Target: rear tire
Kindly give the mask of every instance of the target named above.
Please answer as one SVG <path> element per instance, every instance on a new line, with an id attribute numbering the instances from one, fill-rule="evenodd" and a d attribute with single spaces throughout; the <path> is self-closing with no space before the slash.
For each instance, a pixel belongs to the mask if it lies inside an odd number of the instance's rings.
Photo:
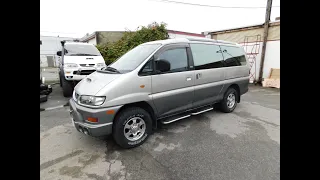
<path id="1" fill-rule="evenodd" d="M 123 148 L 127 148 L 126 149 L 135 147 L 139 146 L 145 142 L 151 133 L 152 131 L 152 119 L 149 113 L 145 110 L 141 108 L 137 107 L 131 107 L 121 111 L 119 115 L 114 119 L 113 129 L 113 133 L 112 134 L 114 139 L 117 144 Z"/>
<path id="2" fill-rule="evenodd" d="M 65 78 L 60 76 L 61 77 L 60 79 L 62 87 L 63 92 L 63 96 L 65 97 L 69 97 L 72 96 L 73 90 L 73 86 L 72 82 L 67 81 Z"/>
<path id="3" fill-rule="evenodd" d="M 228 113 L 233 112 L 237 105 L 238 93 L 234 88 L 229 88 L 226 92 L 224 96 L 222 101 L 218 104 L 219 108 L 217 108 L 223 112 Z"/>

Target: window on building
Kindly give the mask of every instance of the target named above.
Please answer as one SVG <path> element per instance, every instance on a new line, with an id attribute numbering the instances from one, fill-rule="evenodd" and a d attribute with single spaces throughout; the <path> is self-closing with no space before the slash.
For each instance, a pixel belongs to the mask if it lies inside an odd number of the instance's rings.
<path id="1" fill-rule="evenodd" d="M 220 68 L 224 66 L 223 61 L 223 57 L 219 46 L 218 45 L 208 44 L 190 44 L 190 45 L 192 52 L 194 64 L 194 66 L 196 70 L 207 69 L 216 68 Z"/>
<path id="2" fill-rule="evenodd" d="M 225 61 L 225 65 L 228 67 L 235 66 L 239 66 L 246 65 L 246 61 L 245 54 L 244 50 L 240 47 L 222 46 L 221 47 Z"/>
<path id="3" fill-rule="evenodd" d="M 179 72 L 188 70 L 188 60 L 187 55 L 186 48 L 177 48 L 175 49 L 171 49 L 164 51 L 166 52 L 161 53 L 159 57 L 158 56 L 158 60 L 165 60 L 169 62 L 170 64 L 170 71 L 167 72 Z"/>

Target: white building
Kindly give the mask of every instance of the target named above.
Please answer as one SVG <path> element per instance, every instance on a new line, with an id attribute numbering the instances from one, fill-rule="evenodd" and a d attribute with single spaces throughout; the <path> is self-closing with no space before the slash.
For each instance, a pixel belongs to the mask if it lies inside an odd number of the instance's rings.
<path id="1" fill-rule="evenodd" d="M 44 36 L 41 36 L 40 34 L 40 42 L 41 40 L 40 49 L 40 67 L 57 67 L 58 63 L 58 56 L 56 56 L 56 52 L 62 49 L 61 44 L 60 42 L 64 40 L 67 41 L 72 41 L 76 40 L 75 38 L 63 37 Z"/>

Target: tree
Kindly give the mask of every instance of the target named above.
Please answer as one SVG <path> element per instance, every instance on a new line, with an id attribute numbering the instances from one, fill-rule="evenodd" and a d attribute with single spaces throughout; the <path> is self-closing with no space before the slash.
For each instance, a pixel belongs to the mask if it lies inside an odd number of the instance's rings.
<path id="1" fill-rule="evenodd" d="M 161 40 L 168 39 L 169 35 L 166 29 L 166 24 L 164 23 L 157 24 L 159 23 L 155 22 L 150 24 L 147 27 L 143 26 L 137 29 L 138 30 L 133 32 L 131 31 L 126 31 L 121 39 L 115 42 L 105 44 L 97 45 L 97 47 L 100 52 L 104 58 L 107 65 L 108 65 L 113 62 L 127 52 L 137 46 L 143 43 L 157 40 Z"/>

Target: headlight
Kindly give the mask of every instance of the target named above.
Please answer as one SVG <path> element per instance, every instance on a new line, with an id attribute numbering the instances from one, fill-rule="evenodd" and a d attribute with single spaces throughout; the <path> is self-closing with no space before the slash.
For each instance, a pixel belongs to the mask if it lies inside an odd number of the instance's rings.
<path id="1" fill-rule="evenodd" d="M 64 66 L 66 68 L 74 68 L 78 67 L 78 65 L 74 63 L 65 63 Z"/>
<path id="2" fill-rule="evenodd" d="M 105 67 L 106 66 L 105 63 L 97 63 L 97 65 L 95 66 L 100 67 Z"/>
<path id="3" fill-rule="evenodd" d="M 103 104 L 106 98 L 107 97 L 102 97 L 92 96 L 82 95 L 81 97 L 80 95 L 79 102 L 81 104 L 94 106 L 98 106 Z"/>

